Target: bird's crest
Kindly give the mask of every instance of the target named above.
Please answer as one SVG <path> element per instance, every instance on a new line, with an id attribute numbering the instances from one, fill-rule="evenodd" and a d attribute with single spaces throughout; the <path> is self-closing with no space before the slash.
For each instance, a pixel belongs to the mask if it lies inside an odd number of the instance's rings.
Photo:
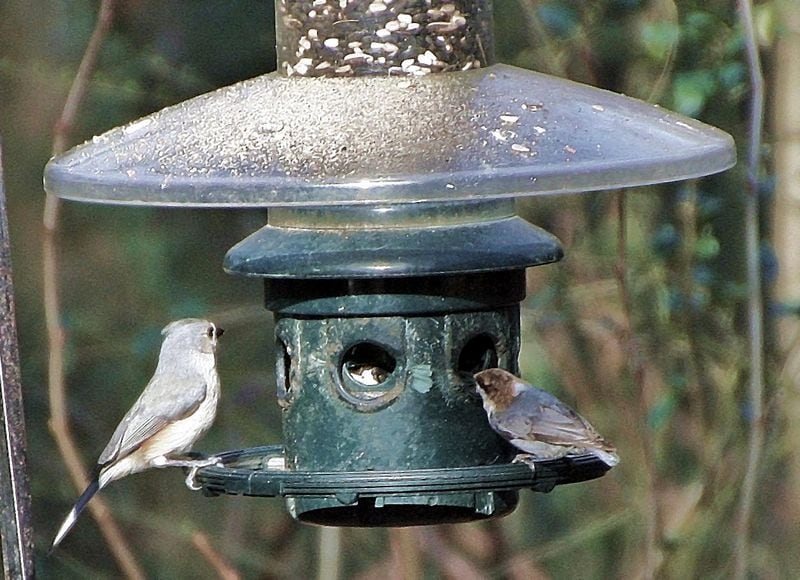
<path id="1" fill-rule="evenodd" d="M 183 326 L 191 324 L 202 323 L 207 322 L 203 320 L 196 318 L 187 318 L 176 320 L 170 323 L 162 329 L 161 333 L 162 337 L 167 335 L 177 328 Z"/>

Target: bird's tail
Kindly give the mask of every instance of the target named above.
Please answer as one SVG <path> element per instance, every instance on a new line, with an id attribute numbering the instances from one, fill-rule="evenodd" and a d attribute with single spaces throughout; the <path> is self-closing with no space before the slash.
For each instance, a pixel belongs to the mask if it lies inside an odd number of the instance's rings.
<path id="1" fill-rule="evenodd" d="M 613 449 L 606 450 L 597 448 L 591 450 L 591 453 L 600 459 L 610 467 L 616 466 L 619 462 L 619 457 Z"/>
<path id="2" fill-rule="evenodd" d="M 63 522 L 56 535 L 50 550 L 51 553 L 55 549 L 74 526 L 78 517 L 91 499 L 100 489 L 99 477 L 99 473 L 96 473 L 92 480 L 84 491 L 75 503 Z"/>

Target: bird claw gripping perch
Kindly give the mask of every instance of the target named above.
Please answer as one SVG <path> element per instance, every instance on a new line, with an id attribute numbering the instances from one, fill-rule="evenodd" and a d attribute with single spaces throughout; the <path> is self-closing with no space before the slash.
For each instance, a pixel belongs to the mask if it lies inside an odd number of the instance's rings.
<path id="1" fill-rule="evenodd" d="M 529 467 L 532 472 L 536 472 L 535 465 L 535 459 L 533 455 L 524 453 L 516 455 L 513 459 L 511 463 L 521 463 Z"/>
<path id="2" fill-rule="evenodd" d="M 195 491 L 201 490 L 203 486 L 196 481 L 196 476 L 199 469 L 212 466 L 223 466 L 223 462 L 221 458 L 214 456 L 203 460 L 194 460 L 191 465 L 187 465 L 189 471 L 185 479 L 185 483 L 188 489 Z"/>

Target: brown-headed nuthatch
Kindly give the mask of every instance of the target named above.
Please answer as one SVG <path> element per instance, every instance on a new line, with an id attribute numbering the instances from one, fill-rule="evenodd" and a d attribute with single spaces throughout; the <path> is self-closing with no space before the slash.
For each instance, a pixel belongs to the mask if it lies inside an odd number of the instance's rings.
<path id="1" fill-rule="evenodd" d="M 476 373 L 477 390 L 481 397 L 491 428 L 522 452 L 513 461 L 526 463 L 533 469 L 533 459 L 553 459 L 573 454 L 593 454 L 611 467 L 615 466 L 619 461 L 615 448 L 600 436 L 593 426 L 576 412 L 549 393 L 525 382 L 503 369 L 493 368 Z"/>

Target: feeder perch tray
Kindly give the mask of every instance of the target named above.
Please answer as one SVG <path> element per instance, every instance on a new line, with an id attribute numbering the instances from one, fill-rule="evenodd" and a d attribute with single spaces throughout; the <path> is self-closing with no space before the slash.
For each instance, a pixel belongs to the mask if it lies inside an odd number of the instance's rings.
<path id="1" fill-rule="evenodd" d="M 205 468 L 198 471 L 196 478 L 206 496 L 231 495 L 298 498 L 335 498 L 343 507 L 353 506 L 352 514 L 337 525 L 379 526 L 395 524 L 380 518 L 380 503 L 396 506 L 406 498 L 423 496 L 435 498 L 440 494 L 464 494 L 511 491 L 527 488 L 539 492 L 548 493 L 557 485 L 586 481 L 603 476 L 610 469 L 605 463 L 591 455 L 570 456 L 559 459 L 536 461 L 534 471 L 524 464 L 514 463 L 443 469 L 421 469 L 394 471 L 335 471 L 321 472 L 291 471 L 269 466 L 284 463 L 284 446 L 274 445 L 226 452 L 218 455 L 225 465 Z M 494 513 L 496 507 L 492 506 L 486 513 Z M 435 523 L 422 520 L 415 523 Z M 408 505 L 412 510 L 416 505 Z"/>

